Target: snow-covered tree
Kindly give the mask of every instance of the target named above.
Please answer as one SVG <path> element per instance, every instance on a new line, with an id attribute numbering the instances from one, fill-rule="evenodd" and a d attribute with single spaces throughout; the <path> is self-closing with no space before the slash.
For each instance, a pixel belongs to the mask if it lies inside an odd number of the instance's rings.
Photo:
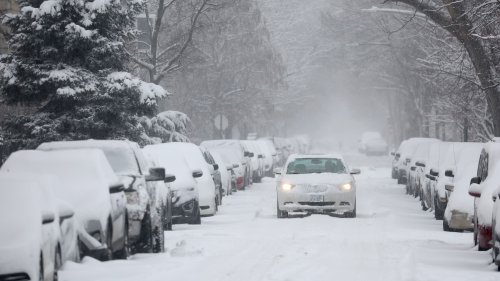
<path id="1" fill-rule="evenodd" d="M 158 85 L 143 82 L 126 71 L 128 57 L 125 47 L 125 42 L 130 41 L 134 34 L 136 15 L 141 12 L 144 3 L 139 0 L 45 0 L 20 0 L 20 14 L 6 16 L 4 20 L 11 30 L 12 34 L 9 40 L 12 53 L 2 57 L 0 66 L 1 74 L 0 87 L 2 98 L 5 103 L 26 105 L 35 109 L 33 114 L 19 116 L 6 120 L 3 125 L 5 132 L 6 144 L 10 150 L 21 148 L 32 148 L 44 141 L 94 138 L 99 139 L 109 139 L 126 138 L 139 141 L 144 131 L 139 122 L 141 116 L 153 116 L 156 112 L 156 100 L 169 94 Z"/>

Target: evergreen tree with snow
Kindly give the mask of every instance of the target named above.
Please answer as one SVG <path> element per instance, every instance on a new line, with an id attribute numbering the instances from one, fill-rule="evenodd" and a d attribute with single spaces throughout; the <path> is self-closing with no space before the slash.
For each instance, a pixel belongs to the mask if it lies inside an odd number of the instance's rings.
<path id="1" fill-rule="evenodd" d="M 6 120 L 3 125 L 6 145 L 12 150 L 23 148 L 33 148 L 43 141 L 85 139 L 89 138 L 102 139 L 118 139 L 125 138 L 141 142 L 145 130 L 140 124 L 140 116 L 153 116 L 156 112 L 156 101 L 168 94 L 161 86 L 144 82 L 126 71 L 128 57 L 124 43 L 134 37 L 135 17 L 143 7 L 141 0 L 20 0 L 20 13 L 16 15 L 7 15 L 3 20 L 11 30 L 10 45 L 13 52 L 0 58 L 0 93 L 2 102 L 32 107 L 34 113 Z"/>

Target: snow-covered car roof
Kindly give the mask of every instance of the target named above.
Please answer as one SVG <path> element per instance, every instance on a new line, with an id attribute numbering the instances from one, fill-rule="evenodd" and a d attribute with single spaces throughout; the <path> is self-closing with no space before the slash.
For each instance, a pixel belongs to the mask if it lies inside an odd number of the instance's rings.
<path id="1" fill-rule="evenodd" d="M 72 205 L 79 218 L 85 220 L 90 219 L 101 218 L 110 211 L 110 203 L 109 186 L 120 182 L 113 171 L 103 152 L 97 149 L 79 149 L 77 150 L 59 150 L 50 152 L 35 150 L 27 150 L 14 152 L 5 162 L 1 168 L 0 173 L 25 174 L 48 174 L 56 177 L 62 183 L 54 187 L 56 196 Z"/>
<path id="2" fill-rule="evenodd" d="M 401 159 L 404 159 L 410 156 L 414 153 L 417 148 L 418 145 L 424 143 L 435 142 L 439 142 L 440 140 L 432 138 L 410 138 L 404 142 L 400 148 Z"/>
<path id="3" fill-rule="evenodd" d="M 144 152 L 157 160 L 159 165 L 164 168 L 168 174 L 172 174 L 176 176 L 176 180 L 170 184 L 173 189 L 192 188 L 196 186 L 196 183 L 192 176 L 192 171 L 189 166 L 185 158 L 183 151 L 178 149 L 174 143 L 166 143 L 162 144 L 158 144 L 145 146 L 143 149 Z"/>
<path id="4" fill-rule="evenodd" d="M 137 143 L 125 140 L 94 140 L 73 141 L 67 141 L 49 142 L 41 144 L 37 149 L 47 151 L 74 149 L 101 149 L 104 153 L 116 174 L 123 175 L 134 175 L 140 173 L 140 164 L 137 162 L 142 160 L 137 158 L 135 153 L 140 149 Z M 141 171 L 146 175 L 149 171 Z M 143 168 L 147 163 L 142 163 Z"/>

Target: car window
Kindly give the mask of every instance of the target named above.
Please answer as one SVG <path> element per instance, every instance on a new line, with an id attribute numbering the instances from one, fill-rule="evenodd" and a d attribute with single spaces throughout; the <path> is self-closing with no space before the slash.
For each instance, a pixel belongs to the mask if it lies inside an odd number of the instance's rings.
<path id="1" fill-rule="evenodd" d="M 111 166 L 116 174 L 121 175 L 136 175 L 140 174 L 140 170 L 135 155 L 131 149 L 126 149 L 115 147 L 103 147 L 102 149 L 105 155 Z"/>
<path id="2" fill-rule="evenodd" d="M 346 168 L 341 159 L 333 158 L 299 158 L 288 164 L 287 169 L 287 174 L 299 174 L 322 173 L 336 173 L 343 174 L 347 173 Z"/>

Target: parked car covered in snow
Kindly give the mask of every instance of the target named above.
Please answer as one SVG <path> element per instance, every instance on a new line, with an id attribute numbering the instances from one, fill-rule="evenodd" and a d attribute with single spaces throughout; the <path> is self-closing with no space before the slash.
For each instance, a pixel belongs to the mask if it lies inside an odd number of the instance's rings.
<path id="1" fill-rule="evenodd" d="M 71 205 L 75 213 L 75 218 L 78 223 L 80 247 L 82 255 L 89 255 L 104 260 L 109 260 L 113 258 L 126 258 L 129 254 L 126 201 L 123 185 L 116 176 L 101 150 L 83 149 L 49 152 L 28 150 L 15 152 L 8 158 L 0 170 L 0 173 L 36 175 L 48 175 L 56 178 L 61 183 L 53 186 L 55 196 Z"/>
<path id="2" fill-rule="evenodd" d="M 418 144 L 415 150 L 410 157 L 411 160 L 408 164 L 410 168 L 408 172 L 408 178 L 406 186 L 407 188 L 407 194 L 413 195 L 415 197 L 422 197 L 422 185 L 424 184 L 425 164 L 428 160 L 429 154 L 429 150 L 432 142 L 423 142 Z"/>
<path id="3" fill-rule="evenodd" d="M 448 194 L 447 199 L 447 206 L 444 213 L 443 224 L 443 230 L 448 231 L 456 231 L 473 230 L 474 200 L 468 193 L 471 178 L 477 174 L 477 169 L 481 151 L 483 147 L 483 143 L 456 143 L 452 145 L 455 152 L 454 166 L 446 168 L 451 172 L 452 182 L 444 186 Z"/>
<path id="4" fill-rule="evenodd" d="M 222 179 L 220 169 L 224 167 L 219 167 L 219 166 L 214 159 L 210 151 L 209 152 L 206 148 L 200 147 L 199 147 L 207 164 L 208 164 L 208 167 L 216 188 L 216 201 L 219 206 L 222 204 L 223 189 L 222 186 Z"/>
<path id="5" fill-rule="evenodd" d="M 232 179 L 231 172 L 233 168 L 233 166 L 229 163 L 225 163 L 225 162 L 220 154 L 216 151 L 210 151 L 211 154 L 216 164 L 218 165 L 221 176 L 221 184 L 223 193 L 225 196 L 228 195 L 232 194 Z M 222 201 L 222 196 L 221 199 Z"/>
<path id="6" fill-rule="evenodd" d="M 204 147 L 210 150 L 214 150 L 218 152 L 222 155 L 226 155 L 231 158 L 235 159 L 235 165 L 238 165 L 236 172 L 237 176 L 237 189 L 244 190 L 246 186 L 250 183 L 251 171 L 250 169 L 251 163 L 248 152 L 245 151 L 239 140 L 208 140 L 210 141 L 205 141 L 200 144 L 201 147 Z"/>
<path id="7" fill-rule="evenodd" d="M 260 148 L 264 156 L 264 162 L 265 176 L 272 177 L 274 176 L 274 168 L 278 167 L 279 158 L 278 154 L 274 145 L 272 141 L 266 138 L 262 139 L 257 140 L 257 144 Z"/>
<path id="8" fill-rule="evenodd" d="M 41 144 L 38 148 L 39 150 L 50 151 L 73 149 L 98 149 L 103 151 L 112 168 L 121 181 L 125 186 L 125 192 L 127 200 L 128 232 L 131 245 L 134 252 L 141 252 L 148 253 L 160 248 L 155 244 L 162 240 L 158 236 L 160 232 L 161 224 L 164 219 L 162 216 L 166 213 L 158 203 L 167 199 L 157 200 L 162 194 L 160 190 L 157 190 L 154 181 L 165 181 L 165 172 L 163 168 L 155 167 L 149 167 L 146 159 L 137 143 L 123 140 L 86 140 L 82 141 L 73 141 L 51 142 Z"/>
<path id="9" fill-rule="evenodd" d="M 362 153 L 369 155 L 384 155 L 388 153 L 388 144 L 379 132 L 364 132 L 359 142 L 358 150 Z"/>
<path id="10" fill-rule="evenodd" d="M 199 147 L 191 143 L 167 143 L 184 156 L 185 160 L 191 171 L 195 171 L 201 174 L 200 176 L 195 179 L 198 187 L 200 209 L 202 216 L 215 215 L 218 210 L 217 199 L 219 192 L 214 182 L 211 174 L 211 170 L 202 153 Z"/>
<path id="11" fill-rule="evenodd" d="M 154 199 L 159 201 L 154 204 L 161 207 L 160 210 L 163 210 L 164 214 L 161 216 L 155 216 L 152 218 L 159 219 L 163 219 L 162 224 L 154 221 L 153 225 L 163 225 L 157 229 L 158 233 L 162 233 L 166 230 L 172 230 L 173 217 L 172 216 L 172 195 L 170 187 L 170 183 L 174 182 L 176 179 L 174 175 L 165 173 L 165 181 L 156 181 L 152 183 L 157 191 L 158 196 Z M 159 167 L 166 168 L 161 166 L 159 161 L 156 155 L 149 154 L 143 149 L 143 153 L 146 157 L 148 161 L 149 167 Z M 164 244 L 163 240 L 165 235 L 155 235 L 154 239 L 161 239 L 156 245 L 162 249 Z"/>
<path id="12" fill-rule="evenodd" d="M 431 144 L 429 151 L 429 156 L 428 160 L 425 164 L 425 168 L 423 176 L 426 178 L 419 180 L 424 182 L 422 189 L 422 201 L 421 201 L 423 210 L 431 209 L 435 211 L 436 190 L 435 190 L 437 181 L 439 176 L 439 172 L 442 166 L 444 166 L 446 154 L 447 154 L 449 146 L 454 143 L 448 142 L 436 142 Z M 442 219 L 443 214 L 439 215 Z"/>
<path id="13" fill-rule="evenodd" d="M 157 159 L 160 166 L 165 168 L 168 173 L 174 175 L 176 179 L 170 185 L 172 193 L 172 215 L 174 223 L 180 223 L 201 224 L 201 217 L 199 197 L 198 187 L 196 179 L 201 177 L 203 173 L 201 170 L 192 170 L 189 166 L 182 152 L 178 150 L 176 146 L 170 143 L 150 145 L 144 147 L 145 154 L 152 155 Z"/>
<path id="14" fill-rule="evenodd" d="M 470 181 L 469 193 L 474 199 L 474 241 L 480 251 L 484 251 L 490 249 L 492 245 L 493 234 L 492 233 L 493 211 L 494 203 L 492 199 L 500 184 L 500 143 L 494 142 L 490 142 L 485 144 L 480 156 L 478 164 L 476 177 L 473 177 Z"/>
<path id="15" fill-rule="evenodd" d="M 410 169 L 411 157 L 415 152 L 416 149 L 419 144 L 429 142 L 438 142 L 438 139 L 428 138 L 412 138 L 407 140 L 400 146 L 399 150 L 400 156 L 397 162 L 398 176 L 398 184 L 407 184 Z"/>
<path id="16" fill-rule="evenodd" d="M 276 173 L 281 175 L 276 187 L 277 193 L 277 214 L 278 218 L 282 218 L 287 217 L 289 213 L 294 212 L 319 213 L 341 215 L 348 217 L 356 217 L 356 183 L 353 174 L 359 174 L 360 170 L 350 170 L 340 155 L 326 155 L 291 155 L 283 168 L 276 170 Z"/>
<path id="17" fill-rule="evenodd" d="M 76 226 L 73 217 L 73 210 L 64 202 L 57 199 L 50 185 L 54 182 L 31 178 L 27 180 L 25 174 L 1 174 L 0 179 L 0 218 L 0 280 L 57 280 L 58 271 L 66 261 L 79 261 L 79 255 Z"/>
<path id="18" fill-rule="evenodd" d="M 265 162 L 264 157 L 265 159 L 264 153 L 261 151 L 262 149 L 255 140 L 244 140 L 246 141 L 242 141 L 242 144 L 245 148 L 245 150 L 251 152 L 251 157 L 253 174 L 252 175 L 253 182 L 261 182 L 261 181 L 265 174 L 266 173 L 265 168 Z"/>

